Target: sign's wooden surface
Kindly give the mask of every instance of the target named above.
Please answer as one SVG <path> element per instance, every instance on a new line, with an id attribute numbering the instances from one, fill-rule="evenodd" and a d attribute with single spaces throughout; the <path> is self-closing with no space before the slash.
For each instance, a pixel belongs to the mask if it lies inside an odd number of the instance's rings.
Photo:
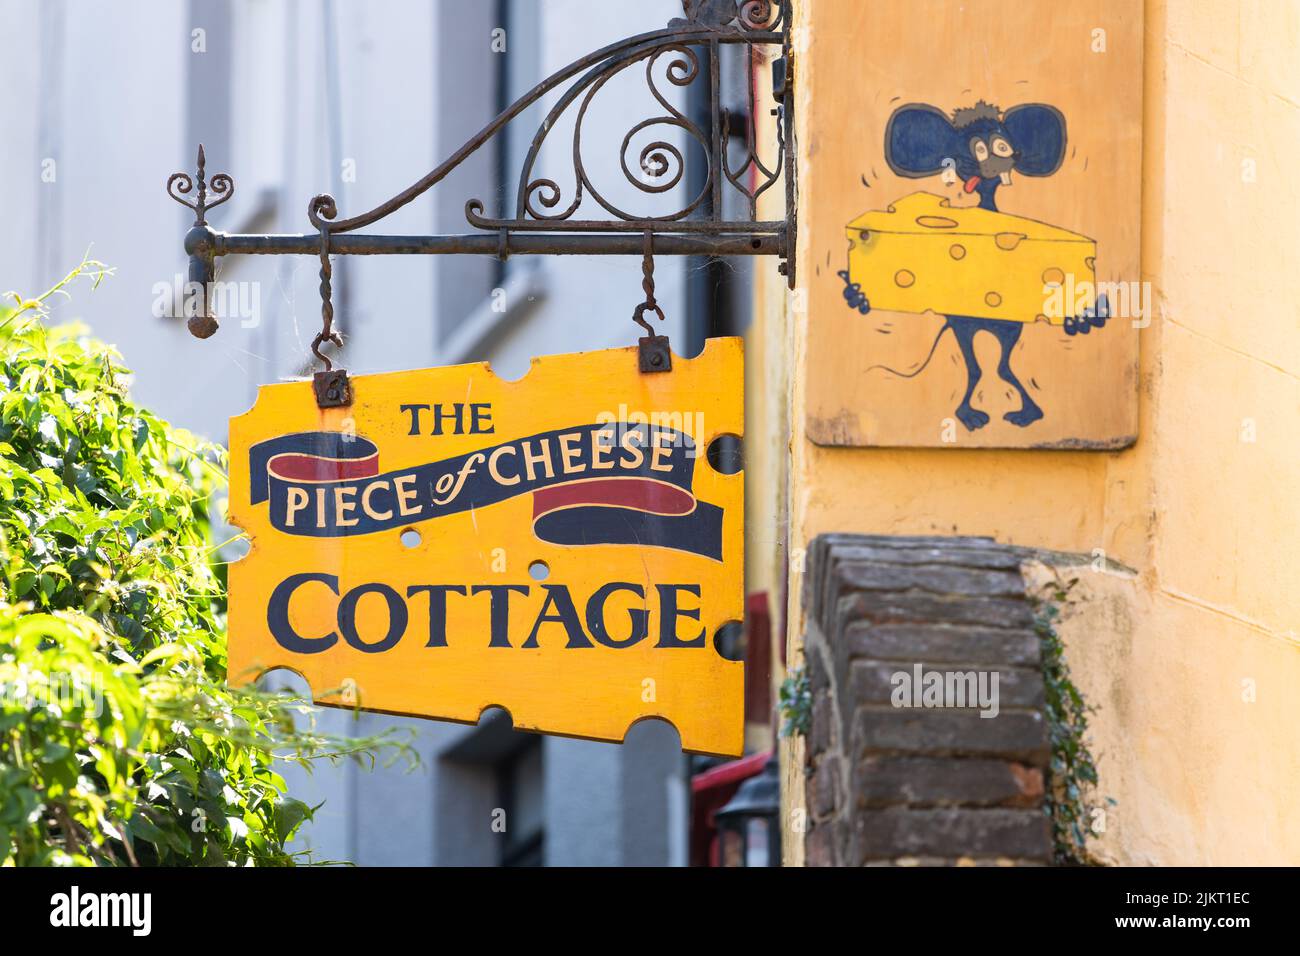
<path id="1" fill-rule="evenodd" d="M 229 673 L 233 682 L 247 683 L 272 668 L 286 668 L 303 675 L 322 704 L 475 723 L 490 705 L 508 709 L 517 728 L 619 742 L 637 719 L 659 716 L 675 725 L 686 750 L 738 756 L 743 746 L 743 663 L 724 659 L 714 642 L 720 627 L 743 616 L 743 475 L 711 465 L 705 451 L 719 435 L 742 435 L 742 353 L 739 339 L 713 339 L 695 360 L 675 357 L 671 373 L 639 374 L 636 348 L 539 358 L 518 382 L 503 381 L 484 364 L 354 377 L 355 404 L 342 409 L 317 409 L 309 382 L 263 386 L 253 410 L 231 421 L 230 519 L 251 537 L 250 554 L 230 567 Z"/>
<path id="2" fill-rule="evenodd" d="M 1151 316 L 1139 269 L 1142 81 L 1142 3 L 1131 0 L 1024 0 L 1015 4 L 996 0 L 880 0 L 870 4 L 832 4 L 820 9 L 800 76 L 809 93 L 802 106 L 817 137 L 806 158 L 814 186 L 801 201 L 801 234 L 812 246 L 800 279 L 808 284 L 808 435 L 819 445 L 1116 448 L 1131 444 L 1137 431 L 1137 330 Z"/>

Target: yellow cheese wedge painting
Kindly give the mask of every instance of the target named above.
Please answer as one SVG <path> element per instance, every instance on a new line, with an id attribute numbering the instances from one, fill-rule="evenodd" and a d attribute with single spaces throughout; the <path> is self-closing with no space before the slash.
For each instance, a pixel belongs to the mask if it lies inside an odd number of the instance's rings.
<path id="1" fill-rule="evenodd" d="M 1060 326 L 1083 311 L 1079 297 L 1064 294 L 1065 287 L 1080 288 L 1094 284 L 1095 243 L 1091 239 L 1057 227 L 1005 213 L 974 207 L 952 207 L 946 198 L 919 191 L 897 201 L 886 210 L 866 213 L 849 224 L 849 281 L 869 293 L 873 308 L 912 313 L 926 312 L 1022 322 L 1047 321 Z M 1054 286 L 1064 290 L 1058 297 L 1049 293 Z"/>

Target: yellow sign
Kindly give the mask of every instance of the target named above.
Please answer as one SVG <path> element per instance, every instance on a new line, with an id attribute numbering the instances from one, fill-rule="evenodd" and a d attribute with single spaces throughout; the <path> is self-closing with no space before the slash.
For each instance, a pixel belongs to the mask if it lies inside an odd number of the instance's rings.
<path id="1" fill-rule="evenodd" d="M 933 312 L 1021 322 L 1046 321 L 1059 326 L 1092 305 L 1096 248 L 1095 241 L 1068 230 L 1015 215 L 974 207 L 953 207 L 946 198 L 920 191 L 900 199 L 885 211 L 868 212 L 849 223 L 849 281 L 859 284 L 874 309 L 914 313 Z"/>
<path id="2" fill-rule="evenodd" d="M 483 364 L 354 377 L 352 406 L 320 410 L 309 382 L 263 386 L 253 410 L 231 420 L 230 519 L 251 537 L 250 554 L 230 567 L 229 675 L 233 683 L 248 683 L 272 668 L 286 668 L 304 676 L 321 704 L 474 723 L 492 705 L 509 710 L 516 728 L 618 742 L 639 718 L 660 717 L 676 726 L 685 750 L 738 756 L 743 746 L 743 664 L 723 658 L 714 640 L 723 625 L 743 618 L 743 475 L 715 469 L 705 451 L 719 436 L 742 435 L 743 363 L 740 339 L 711 339 L 699 358 L 674 358 L 671 372 L 641 374 L 635 348 L 544 357 L 518 382 L 503 381 Z"/>

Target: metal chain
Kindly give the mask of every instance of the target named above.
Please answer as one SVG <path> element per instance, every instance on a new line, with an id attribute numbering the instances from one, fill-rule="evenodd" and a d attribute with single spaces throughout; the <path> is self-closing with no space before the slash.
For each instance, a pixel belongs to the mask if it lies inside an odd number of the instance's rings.
<path id="1" fill-rule="evenodd" d="M 341 337 L 332 327 L 334 312 L 332 304 L 332 266 L 329 256 L 329 229 L 323 224 L 320 229 L 320 285 L 322 325 L 321 331 L 315 336 L 311 346 L 312 353 L 324 363 L 324 371 L 332 371 L 332 360 L 320 351 L 320 346 L 328 341 L 341 349 L 343 345 Z"/>

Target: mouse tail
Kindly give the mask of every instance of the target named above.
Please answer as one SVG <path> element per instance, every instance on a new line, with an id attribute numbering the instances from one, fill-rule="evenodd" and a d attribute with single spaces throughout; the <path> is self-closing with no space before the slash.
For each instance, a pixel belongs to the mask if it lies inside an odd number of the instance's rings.
<path id="1" fill-rule="evenodd" d="M 940 340 L 945 332 L 951 328 L 950 320 L 945 322 L 935 337 L 928 354 L 923 363 L 912 372 L 904 372 L 882 365 L 874 365 L 869 367 L 867 371 L 880 369 L 896 376 L 909 379 L 917 376 L 928 366 L 936 351 Z"/>

